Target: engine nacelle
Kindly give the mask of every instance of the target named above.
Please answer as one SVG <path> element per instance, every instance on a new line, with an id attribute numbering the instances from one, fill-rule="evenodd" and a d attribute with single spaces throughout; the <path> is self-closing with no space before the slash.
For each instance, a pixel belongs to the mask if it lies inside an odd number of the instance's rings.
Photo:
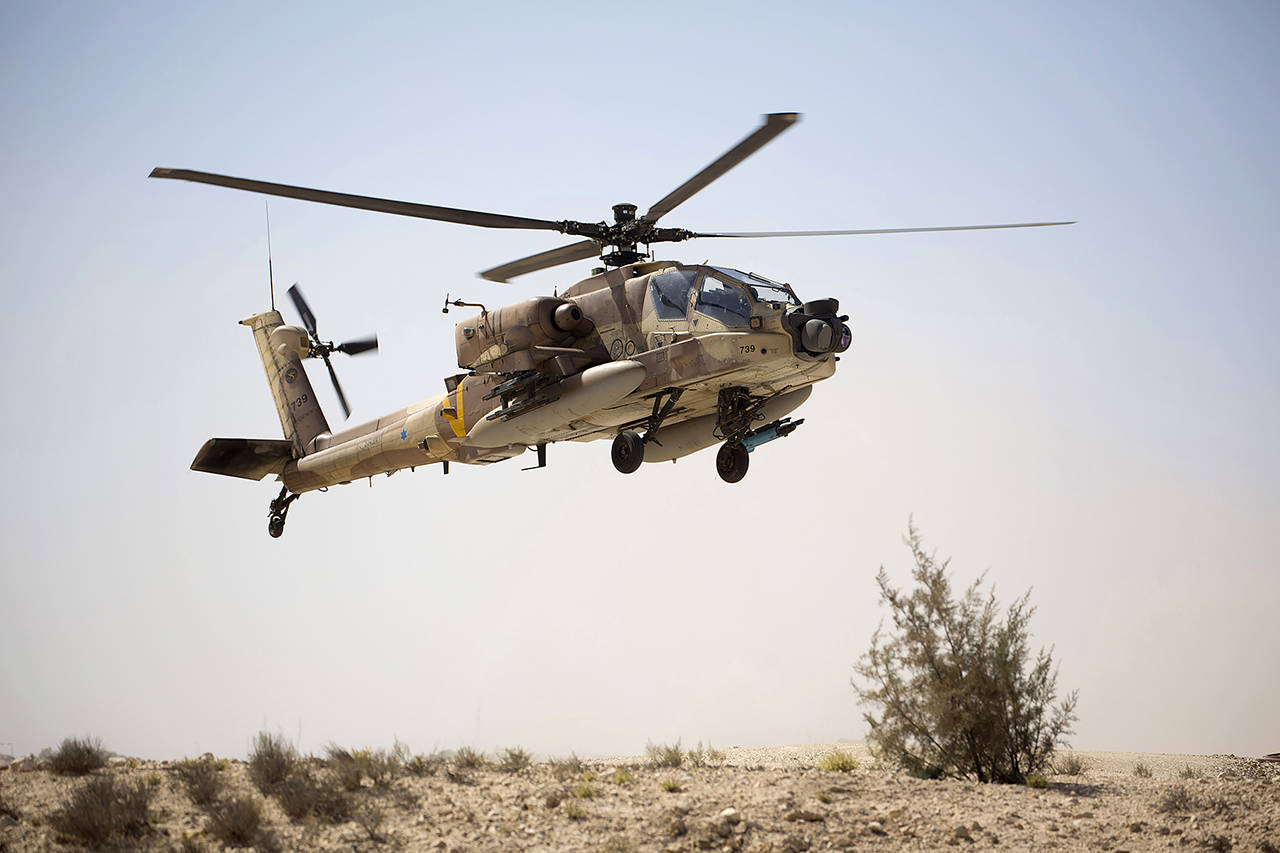
<path id="1" fill-rule="evenodd" d="M 528 299 L 494 311 L 487 311 L 458 323 L 454 332 L 459 368 L 473 369 L 511 354 L 537 346 L 570 346 L 573 340 L 589 335 L 594 325 L 585 317 L 577 304 L 569 300 L 546 297 Z"/>

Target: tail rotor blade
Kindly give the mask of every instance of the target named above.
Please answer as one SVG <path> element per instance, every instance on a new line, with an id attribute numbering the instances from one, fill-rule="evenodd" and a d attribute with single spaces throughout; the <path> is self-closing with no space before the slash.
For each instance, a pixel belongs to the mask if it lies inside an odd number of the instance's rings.
<path id="1" fill-rule="evenodd" d="M 351 411 L 348 403 L 329 358 L 326 354 L 323 359 L 330 376 L 331 380 L 340 403 L 342 407 L 346 418 L 350 417 Z"/>
<path id="2" fill-rule="evenodd" d="M 356 355 L 367 352 L 376 352 L 378 348 L 378 340 L 376 334 L 361 338 L 355 339 L 344 342 L 334 347 L 335 351 L 341 352 L 351 355 Z"/>
<path id="3" fill-rule="evenodd" d="M 299 287 L 297 282 L 288 288 L 288 293 L 303 322 L 304 326 L 313 338 L 318 340 L 318 336 L 315 317 L 303 296 Z"/>

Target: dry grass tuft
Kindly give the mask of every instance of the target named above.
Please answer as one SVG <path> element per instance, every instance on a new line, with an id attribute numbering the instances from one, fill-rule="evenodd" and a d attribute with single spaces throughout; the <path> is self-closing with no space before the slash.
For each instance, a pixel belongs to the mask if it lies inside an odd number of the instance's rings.
<path id="1" fill-rule="evenodd" d="M 340 824 L 350 820 L 353 813 L 353 805 L 350 797 L 335 779 L 331 780 L 320 779 L 309 773 L 302 773 L 294 776 L 277 786 L 275 793 L 277 802 L 288 817 L 295 822 L 312 817 L 334 824 Z"/>
<path id="2" fill-rule="evenodd" d="M 221 794 L 224 786 L 224 779 L 221 774 L 218 762 L 207 759 L 189 759 L 181 762 L 174 768 L 173 772 L 193 804 L 203 807 L 214 803 Z"/>
<path id="3" fill-rule="evenodd" d="M 407 760 L 404 764 L 404 770 L 412 775 L 420 777 L 427 776 L 433 776 L 446 762 L 447 754 L 437 751 L 427 754 L 417 754 Z"/>
<path id="4" fill-rule="evenodd" d="M 107 751 L 103 749 L 98 738 L 65 738 L 49 759 L 49 766 L 53 772 L 64 775 L 84 775 L 106 766 L 108 757 Z"/>
<path id="5" fill-rule="evenodd" d="M 681 747 L 679 740 L 675 744 L 665 745 L 648 743 L 646 747 L 646 753 L 652 766 L 662 768 L 680 768 L 684 762 L 685 754 Z"/>
<path id="6" fill-rule="evenodd" d="M 1134 765 L 1133 774 L 1134 776 L 1140 778 L 1151 778 L 1153 774 L 1152 768 L 1143 762 L 1139 762 Z"/>
<path id="7" fill-rule="evenodd" d="M 1180 778 L 1193 780 L 1202 778 L 1203 774 L 1197 769 L 1188 764 L 1186 764 L 1178 774 Z"/>
<path id="8" fill-rule="evenodd" d="M 453 763 L 455 767 L 463 769 L 482 769 L 488 765 L 488 760 L 484 753 L 476 750 L 468 746 L 464 746 L 458 750 L 453 759 Z"/>
<path id="9" fill-rule="evenodd" d="M 101 846 L 112 840 L 140 838 L 149 831 L 149 809 L 153 791 L 141 781 L 126 785 L 108 774 L 92 778 L 73 791 L 70 796 L 50 818 L 50 824 L 56 830 L 92 846 Z"/>
<path id="10" fill-rule="evenodd" d="M 1071 752 L 1067 752 L 1053 758 L 1051 768 L 1056 775 L 1061 775 L 1077 777 L 1085 775 L 1089 764 L 1078 754 Z"/>
<path id="11" fill-rule="evenodd" d="M 260 849 L 278 849 L 279 845 L 274 836 L 263 825 L 262 800 L 249 796 L 235 796 L 218 802 L 210 809 L 206 827 L 207 834 L 229 847 L 243 847 L 252 845 Z"/>
<path id="12" fill-rule="evenodd" d="M 275 786 L 285 781 L 294 771 L 298 761 L 297 750 L 281 735 L 276 735 L 263 731 L 257 734 L 252 742 L 249 755 L 248 770 L 249 776 L 258 788 L 265 793 Z"/>
<path id="13" fill-rule="evenodd" d="M 1039 773 L 1028 773 L 1025 777 L 1025 784 L 1029 787 L 1039 789 L 1050 788 L 1050 783 L 1044 775 Z"/>
<path id="14" fill-rule="evenodd" d="M 1167 790 L 1156 804 L 1156 811 L 1163 813 L 1183 813 L 1192 811 L 1196 806 L 1196 799 L 1185 786 L 1177 785 Z"/>
<path id="15" fill-rule="evenodd" d="M 679 781 L 673 778 L 667 778 L 661 783 L 662 791 L 670 793 L 677 793 L 682 791 L 682 787 Z"/>
<path id="16" fill-rule="evenodd" d="M 376 788 L 388 788 L 400 774 L 403 767 L 402 752 L 399 748 L 392 751 L 364 749 L 348 750 L 331 742 L 326 748 L 327 765 L 338 778 L 344 788 L 349 791 L 356 791 L 363 787 L 364 780 L 368 779 Z"/>
<path id="17" fill-rule="evenodd" d="M 500 757 L 497 765 L 499 770 L 509 773 L 517 773 L 531 766 L 531 755 L 521 748 L 517 747 L 505 749 Z"/>
<path id="18" fill-rule="evenodd" d="M 575 800 L 571 800 L 566 803 L 565 808 L 566 815 L 570 820 L 577 821 L 585 819 L 587 815 L 585 808 L 580 803 Z"/>
<path id="19" fill-rule="evenodd" d="M 838 748 L 823 758 L 818 765 L 819 769 L 832 772 L 851 772 L 860 766 L 858 760 L 851 754 Z"/>
<path id="20" fill-rule="evenodd" d="M 553 759 L 549 763 L 553 777 L 560 781 L 576 778 L 584 772 L 585 766 L 576 755 L 571 753 L 567 758 Z"/>

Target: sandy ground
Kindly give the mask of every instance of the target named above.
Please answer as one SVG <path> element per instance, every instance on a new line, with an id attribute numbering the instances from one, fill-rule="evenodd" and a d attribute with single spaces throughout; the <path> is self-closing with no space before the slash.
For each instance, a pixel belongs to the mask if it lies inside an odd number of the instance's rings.
<path id="1" fill-rule="evenodd" d="M 313 817 L 291 822 L 271 796 L 263 799 L 266 828 L 282 850 L 470 850 L 743 851 L 1000 849 L 1011 850 L 1213 850 L 1280 851 L 1280 765 L 1227 756 L 1079 752 L 1087 767 L 1081 776 L 1049 775 L 1047 788 L 920 780 L 877 766 L 862 745 L 845 743 L 730 749 L 711 767 L 655 768 L 642 756 L 589 760 L 574 776 L 543 762 L 513 774 L 492 768 L 464 770 L 441 766 L 428 775 L 402 774 L 380 789 L 367 780 L 353 796 L 362 819 L 333 825 Z M 0 851 L 72 850 L 78 845 L 50 827 L 50 817 L 83 778 L 55 776 L 46 770 L 0 771 Z M 207 833 L 208 816 L 188 800 L 170 762 L 142 762 L 96 771 L 149 784 L 154 791 L 151 827 L 143 837 L 119 843 L 120 849 L 215 850 L 223 847 Z M 234 761 L 221 773 L 231 793 L 261 798 L 242 763 Z M 861 766 L 850 772 L 823 771 L 816 764 L 837 748 L 858 757 Z M 1133 774 L 1139 762 L 1152 769 L 1149 779 Z"/>

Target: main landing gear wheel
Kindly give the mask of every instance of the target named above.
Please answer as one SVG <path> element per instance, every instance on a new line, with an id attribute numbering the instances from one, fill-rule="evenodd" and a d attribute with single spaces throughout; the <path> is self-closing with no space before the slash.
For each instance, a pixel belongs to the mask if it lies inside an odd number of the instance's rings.
<path id="1" fill-rule="evenodd" d="M 268 528 L 270 536 L 274 538 L 278 538 L 283 534 L 285 523 L 285 517 L 278 515 L 272 515 L 270 518 Z"/>
<path id="2" fill-rule="evenodd" d="M 730 441 L 723 444 L 717 454 L 716 463 L 717 472 L 722 480 L 729 483 L 739 482 L 746 475 L 749 465 L 749 452 L 741 443 Z"/>
<path id="3" fill-rule="evenodd" d="M 625 430 L 617 435 L 613 441 L 611 455 L 614 466 L 620 472 L 626 474 L 634 473 L 640 467 L 644 457 L 644 442 L 641 436 L 634 430 Z"/>

